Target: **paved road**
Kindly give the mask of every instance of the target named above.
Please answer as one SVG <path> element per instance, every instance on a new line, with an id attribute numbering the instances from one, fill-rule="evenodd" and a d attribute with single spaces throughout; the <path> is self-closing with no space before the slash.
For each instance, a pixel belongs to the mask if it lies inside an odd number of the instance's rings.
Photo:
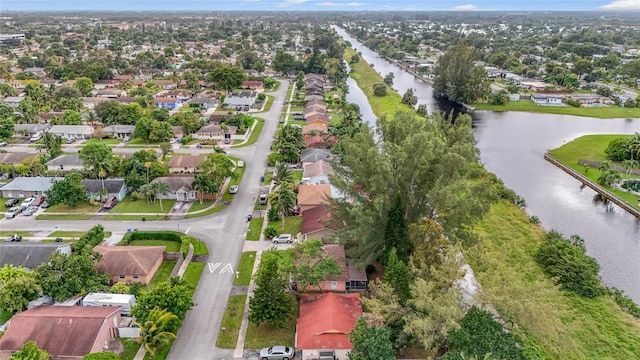
<path id="1" fill-rule="evenodd" d="M 266 120 L 261 135 L 254 145 L 229 150 L 229 154 L 245 161 L 246 169 L 240 185 L 240 191 L 235 196 L 234 200 L 225 210 L 208 216 L 190 219 L 142 222 L 138 221 L 65 221 L 63 225 L 58 221 L 36 220 L 32 218 L 21 218 L 12 220 L 0 219 L 0 231 L 21 230 L 29 229 L 36 236 L 44 236 L 52 231 L 61 230 L 73 231 L 86 230 L 99 223 L 103 224 L 106 231 L 119 232 L 126 232 L 128 228 L 150 230 L 178 230 L 200 239 L 207 244 L 209 251 L 208 261 L 215 270 L 211 273 L 207 265 L 194 296 L 195 306 L 190 310 L 174 344 L 168 358 L 172 360 L 231 359 L 234 351 L 214 348 L 223 314 L 244 243 L 244 235 L 248 226 L 246 216 L 253 209 L 260 185 L 260 178 L 264 173 L 272 139 L 277 129 L 279 116 L 282 110 L 289 82 L 283 79 L 277 92 L 271 93 L 275 98 L 270 110 L 258 115 Z"/>

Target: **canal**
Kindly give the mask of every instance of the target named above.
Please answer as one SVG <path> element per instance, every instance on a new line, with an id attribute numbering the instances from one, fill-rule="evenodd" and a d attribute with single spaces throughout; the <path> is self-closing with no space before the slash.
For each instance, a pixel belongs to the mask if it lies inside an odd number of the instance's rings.
<path id="1" fill-rule="evenodd" d="M 526 113 L 522 112 L 499 112 L 477 111 L 473 114 L 474 133 L 484 166 L 504 181 L 507 186 L 526 199 L 528 214 L 537 216 L 546 230 L 554 229 L 567 236 L 575 234 L 584 239 L 588 254 L 599 262 L 604 283 L 624 290 L 636 303 L 640 303 L 640 221 L 616 206 L 609 212 L 603 204 L 594 201 L 595 192 L 587 188 L 582 188 L 578 181 L 543 159 L 546 150 L 555 148 L 582 135 L 591 134 L 631 134 L 640 130 L 640 119 L 600 119 L 559 115 Z M 350 43 L 374 69 L 384 76 L 391 72 L 395 75 L 393 88 L 402 94 L 409 88 L 415 89 L 419 104 L 426 104 L 429 111 L 449 111 L 455 108 L 453 104 L 433 97 L 431 87 L 393 64 L 385 60 L 340 28 L 334 27 L 338 34 Z M 358 104 L 363 112 L 363 119 L 371 124 L 375 118 L 365 96 L 352 79 L 347 83 L 350 87 L 348 101 Z"/>

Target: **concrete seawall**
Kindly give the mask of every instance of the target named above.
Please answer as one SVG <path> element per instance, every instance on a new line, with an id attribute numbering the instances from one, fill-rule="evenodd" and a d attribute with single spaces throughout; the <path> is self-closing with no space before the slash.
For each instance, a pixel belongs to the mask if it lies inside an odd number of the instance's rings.
<path id="1" fill-rule="evenodd" d="M 550 162 L 578 180 L 583 184 L 592 189 L 604 198 L 620 207 L 640 220 L 640 210 L 637 209 L 630 204 L 604 188 L 595 182 L 583 175 L 579 172 L 563 164 L 552 156 L 547 153 L 544 154 L 544 159 Z"/>

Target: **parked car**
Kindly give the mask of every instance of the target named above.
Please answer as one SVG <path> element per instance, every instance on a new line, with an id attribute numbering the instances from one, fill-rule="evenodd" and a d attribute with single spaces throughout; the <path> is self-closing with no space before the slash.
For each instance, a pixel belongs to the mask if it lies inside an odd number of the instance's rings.
<path id="1" fill-rule="evenodd" d="M 245 164 L 244 161 L 238 161 L 237 163 L 237 167 L 241 168 L 244 167 Z"/>
<path id="2" fill-rule="evenodd" d="M 259 204 L 262 205 L 266 205 L 268 200 L 268 198 L 267 194 L 260 194 L 259 199 Z"/>
<path id="3" fill-rule="evenodd" d="M 24 208 L 21 206 L 17 206 L 10 208 L 5 214 L 5 218 L 11 219 L 9 218 L 15 218 L 16 215 L 22 212 Z"/>
<path id="4" fill-rule="evenodd" d="M 4 147 L 8 145 L 8 143 L 6 142 L 0 142 L 0 147 Z"/>
<path id="5" fill-rule="evenodd" d="M 45 201 L 39 206 L 44 209 L 45 209 L 49 207 L 50 206 L 48 202 L 46 201 Z"/>
<path id="6" fill-rule="evenodd" d="M 293 238 L 292 234 L 282 234 L 275 236 L 272 240 L 272 241 L 274 244 L 281 243 L 291 243 L 293 242 Z"/>
<path id="7" fill-rule="evenodd" d="M 4 242 L 20 242 L 22 240 L 22 236 L 17 234 L 15 234 L 4 240 Z"/>
<path id="8" fill-rule="evenodd" d="M 33 205 L 28 207 L 22 212 L 23 216 L 30 216 L 34 214 L 38 209 L 38 206 L 33 206 Z"/>
<path id="9" fill-rule="evenodd" d="M 31 205 L 34 199 L 33 197 L 29 197 L 29 198 L 24 199 L 21 205 L 21 206 L 25 208 Z"/>
<path id="10" fill-rule="evenodd" d="M 113 197 L 108 198 L 106 202 L 103 204 L 103 208 L 108 209 L 110 209 L 117 204 L 117 200 L 115 196 L 111 196 Z"/>
<path id="11" fill-rule="evenodd" d="M 239 188 L 239 186 L 237 185 L 232 185 L 234 186 L 230 186 L 229 191 L 230 194 L 236 194 L 238 192 Z"/>
<path id="12" fill-rule="evenodd" d="M 34 136 L 29 139 L 29 141 L 33 143 L 34 142 L 35 142 L 39 141 L 42 137 L 38 135 L 39 136 Z"/>
<path id="13" fill-rule="evenodd" d="M 45 201 L 46 200 L 46 196 L 40 196 L 35 198 L 31 205 L 38 207 L 42 205 Z"/>
<path id="14" fill-rule="evenodd" d="M 269 348 L 264 348 L 260 350 L 260 358 L 263 360 L 289 360 L 293 358 L 295 353 L 295 349 L 291 347 L 281 346 L 273 346 Z"/>
<path id="15" fill-rule="evenodd" d="M 5 207 L 10 208 L 16 205 L 20 202 L 20 199 L 16 198 L 12 198 L 14 199 L 9 199 L 4 203 Z"/>

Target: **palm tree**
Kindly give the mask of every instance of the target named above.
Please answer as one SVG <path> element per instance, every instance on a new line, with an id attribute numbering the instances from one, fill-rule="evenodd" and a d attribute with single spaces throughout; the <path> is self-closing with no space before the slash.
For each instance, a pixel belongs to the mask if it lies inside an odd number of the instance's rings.
<path id="1" fill-rule="evenodd" d="M 158 198 L 160 202 L 160 207 L 163 212 L 162 198 L 161 196 L 157 196 L 159 195 L 157 194 L 166 195 L 172 192 L 170 186 L 166 183 L 161 181 L 151 182 L 150 187 L 154 192 L 154 203 L 156 198 Z"/>
<path id="2" fill-rule="evenodd" d="M 150 184 L 145 184 L 140 187 L 137 192 L 141 194 L 142 195 L 144 195 L 147 200 L 148 204 L 151 204 L 151 198 L 155 195 L 155 191 L 153 189 Z"/>
<path id="3" fill-rule="evenodd" d="M 626 170 L 626 177 L 629 178 L 632 171 L 634 169 L 638 168 L 640 163 L 638 160 L 623 160 L 621 164 Z"/>
<path id="4" fill-rule="evenodd" d="M 203 204 L 203 199 L 204 193 L 210 193 L 217 192 L 217 189 L 214 190 L 212 187 L 212 181 L 204 173 L 196 175 L 192 184 L 193 189 L 199 192 L 200 196 L 200 204 Z"/>
<path id="5" fill-rule="evenodd" d="M 167 344 L 177 336 L 169 330 L 172 321 L 176 320 L 177 316 L 171 313 L 166 310 L 156 307 L 150 311 L 148 318 L 143 324 L 135 323 L 140 329 L 140 335 L 137 339 L 137 342 L 143 344 L 149 354 L 150 358 L 154 358 L 158 349 Z"/>
<path id="6" fill-rule="evenodd" d="M 284 182 L 280 184 L 278 189 L 270 194 L 270 202 L 273 207 L 281 214 L 282 220 L 282 229 L 284 229 L 285 221 L 285 216 L 289 213 L 290 209 L 294 207 L 296 202 L 296 195 L 293 189 L 293 185 L 289 182 Z"/>
<path id="7" fill-rule="evenodd" d="M 275 185 L 279 185 L 285 182 L 293 183 L 293 174 L 289 168 L 288 168 L 286 163 L 280 162 L 277 167 L 275 172 L 273 178 Z"/>

